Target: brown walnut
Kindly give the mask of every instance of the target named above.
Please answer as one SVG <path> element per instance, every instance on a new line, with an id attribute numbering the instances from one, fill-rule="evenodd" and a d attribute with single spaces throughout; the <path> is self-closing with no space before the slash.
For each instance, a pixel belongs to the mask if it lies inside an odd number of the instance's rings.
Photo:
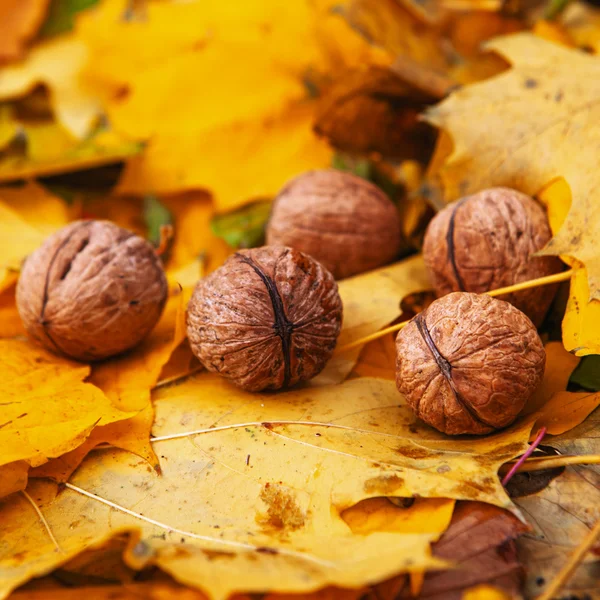
<path id="1" fill-rule="evenodd" d="M 398 211 L 392 202 L 382 190 L 373 184 L 352 174 L 331 169 L 310 171 L 293 179 L 281 191 L 275 200 L 266 233 L 266 244 L 289 246 L 308 254 L 321 263 L 338 279 L 357 274 L 388 263 L 397 256 L 401 243 L 401 230 Z"/>
<path id="2" fill-rule="evenodd" d="M 250 391 L 285 388 L 313 377 L 321 371 L 333 353 L 341 326 L 342 316 L 342 304 L 333 276 L 321 265 L 308 256 L 293 249 L 277 246 L 270 246 L 236 252 L 222 267 L 198 283 L 188 307 L 187 322 L 188 337 L 193 351 L 207 369 L 219 373 L 240 387 Z"/>
<path id="3" fill-rule="evenodd" d="M 140 237 L 110 222 L 89 220 L 71 223 L 52 235 L 26 259 L 17 285 L 17 307 L 25 328 L 31 336 L 52 351 L 80 360 L 99 360 L 122 352 L 134 346 L 152 330 L 162 313 L 168 292 L 167 282 L 161 263 L 150 244 Z"/>
<path id="4" fill-rule="evenodd" d="M 453 291 L 465 291 L 479 293 L 559 272 L 562 264 L 559 259 L 552 257 L 534 257 L 534 253 L 541 249 L 551 238 L 551 232 L 544 209 L 530 197 L 510 188 L 492 188 L 464 198 L 447 206 L 432 219 L 425 234 L 423 250 L 424 259 L 439 297 Z M 502 297 L 530 317 L 537 327 L 541 324 L 558 288 L 554 285 L 529 289 Z"/>
<path id="5" fill-rule="evenodd" d="M 541 381 L 545 364 L 545 351 L 536 329 L 528 317 L 509 303 L 483 295 L 455 292 L 438 299 L 408 323 L 397 337 L 397 387 L 418 416 L 433 427 L 448 434 L 484 434 L 506 426 L 513 422 Z"/>

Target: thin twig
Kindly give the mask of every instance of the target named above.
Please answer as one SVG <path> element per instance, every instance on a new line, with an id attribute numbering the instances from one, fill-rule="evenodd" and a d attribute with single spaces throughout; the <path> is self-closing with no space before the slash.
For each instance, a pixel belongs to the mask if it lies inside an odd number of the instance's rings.
<path id="1" fill-rule="evenodd" d="M 165 530 L 170 533 L 175 533 L 188 537 L 212 543 L 249 551 L 260 552 L 265 552 L 289 556 L 330 568 L 337 569 L 336 565 L 330 562 L 319 559 L 311 555 L 281 548 L 266 548 L 263 546 L 257 546 L 249 544 L 202 535 L 176 528 L 164 523 L 155 520 L 135 512 L 95 494 L 70 483 L 65 483 L 66 487 L 71 490 L 126 514 L 133 517 Z"/>
<path id="2" fill-rule="evenodd" d="M 600 536 L 600 520 L 598 520 L 595 525 L 576 550 L 571 556 L 568 561 L 547 588 L 544 593 L 539 596 L 537 600 L 552 600 L 572 575 L 587 552 L 594 546 L 596 541 Z"/>
<path id="3" fill-rule="evenodd" d="M 489 296 L 494 297 L 508 294 L 528 289 L 565 281 L 571 279 L 575 273 L 575 269 L 570 269 L 560 273 L 531 280 L 485 292 Z M 403 321 L 401 322 L 344 345 L 336 349 L 335 354 L 341 354 L 355 348 L 380 338 L 390 333 L 397 332 L 407 325 L 410 321 Z"/>
<path id="4" fill-rule="evenodd" d="M 564 455 L 562 456 L 540 457 L 531 457 L 524 463 L 519 466 L 516 472 L 532 472 L 574 465 L 591 464 L 600 464 L 600 455 Z M 519 461 L 510 461 L 504 465 L 500 470 L 501 473 L 508 470 Z"/>
<path id="5" fill-rule="evenodd" d="M 21 493 L 31 505 L 35 511 L 38 517 L 46 531 L 49 537 L 58 551 L 62 553 L 63 551 L 56 539 L 46 519 L 38 506 L 28 493 L 28 492 L 22 489 Z"/>
<path id="6" fill-rule="evenodd" d="M 525 462 L 533 453 L 542 440 L 547 431 L 546 427 L 542 427 L 533 443 L 532 443 L 528 449 L 517 461 L 502 480 L 502 485 L 506 486 L 507 484 L 513 476 Z"/>

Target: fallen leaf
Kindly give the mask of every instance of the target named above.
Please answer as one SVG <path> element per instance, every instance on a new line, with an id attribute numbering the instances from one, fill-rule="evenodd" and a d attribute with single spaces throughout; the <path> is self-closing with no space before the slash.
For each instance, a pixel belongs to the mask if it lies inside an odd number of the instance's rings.
<path id="1" fill-rule="evenodd" d="M 72 209 L 61 199 L 33 181 L 29 181 L 25 185 L 18 187 L 6 187 L 0 188 L 0 201 L 15 212 L 30 225 L 34 227 L 46 236 L 52 233 L 73 219 Z"/>
<path id="2" fill-rule="evenodd" d="M 82 140 L 76 140 L 59 124 L 53 121 L 38 123 L 27 122 L 24 126 L 18 125 L 17 132 L 21 137 L 25 148 L 15 152 L 5 151 L 0 157 L 0 182 L 5 182 L 42 176 L 48 176 L 94 168 L 122 161 L 140 153 L 144 145 L 120 136 L 109 130 L 98 130 Z"/>
<path id="3" fill-rule="evenodd" d="M 12 340 L 0 340 L 0 351 L 3 357 L 0 376 L 0 443 L 3 448 L 0 465 L 6 465 L 19 461 L 25 461 L 31 466 L 38 466 L 82 444 L 96 425 L 104 425 L 132 417 L 136 412 L 118 410 L 96 386 L 82 381 L 89 375 L 89 367 L 54 355 L 26 341 Z"/>
<path id="4" fill-rule="evenodd" d="M 584 356 L 600 351 L 600 333 L 597 328 L 596 324 L 600 318 L 600 302 L 589 301 L 590 296 L 588 272 L 584 265 L 577 260 L 564 255 L 561 259 L 576 270 L 571 281 L 568 300 L 562 326 L 562 335 L 565 348 L 578 356 Z M 538 195 L 541 202 L 547 206 L 549 222 L 553 233 L 558 232 L 566 220 L 572 205 L 572 197 L 571 188 L 563 177 L 553 181 L 541 190 Z"/>
<path id="5" fill-rule="evenodd" d="M 156 415 L 153 433 L 158 438 L 182 433 L 185 437 L 153 441 L 163 474 L 159 478 L 147 464 L 118 449 L 94 451 L 72 476 L 69 484 L 132 510 L 141 517 L 130 516 L 68 487 L 41 509 L 61 547 L 64 536 L 70 553 L 82 538 L 90 542 L 106 538 L 108 533 L 142 529 L 143 545 L 125 555 L 127 564 L 156 564 L 183 583 L 202 589 L 213 597 L 224 598 L 235 590 L 311 591 L 329 584 L 355 588 L 399 573 L 441 564 L 429 556 L 430 525 L 407 523 L 407 532 L 354 533 L 339 515 L 366 498 L 388 495 L 408 497 L 414 495 L 483 499 L 507 507 L 511 505 L 495 473 L 501 464 L 523 451 L 531 426 L 525 422 L 497 435 L 469 441 L 468 447 L 459 440 L 449 439 L 419 423 L 398 394 L 393 382 L 363 378 L 334 386 L 271 394 L 250 394 L 233 387 L 214 374 L 205 373 L 154 393 Z M 8 533 L 24 550 L 21 561 L 10 568 L 11 550 L 2 566 L 4 590 L 10 589 L 25 579 L 69 558 L 68 552 L 58 556 L 44 530 L 28 521 L 22 530 L 17 520 Z M 9 501 L 0 519 L 17 509 Z M 387 521 L 371 515 L 371 524 Z M 29 495 L 35 498 L 35 481 Z"/>
<path id="6" fill-rule="evenodd" d="M 153 191 L 164 194 L 174 193 L 184 189 L 201 187 L 212 191 L 218 211 L 231 210 L 254 199 L 275 196 L 286 181 L 302 171 L 329 166 L 332 151 L 312 133 L 313 109 L 311 103 L 299 103 L 288 107 L 288 111 L 280 116 L 228 125 L 198 133 L 186 127 L 184 136 L 168 132 L 154 139 L 143 155 L 128 162 L 117 191 L 123 194 L 141 194 Z M 210 157 L 210 160 L 195 160 L 197 156 Z M 220 173 L 228 173 L 227 177 L 222 177 Z"/>
<path id="7" fill-rule="evenodd" d="M 45 84 L 50 90 L 51 103 L 57 120 L 77 139 L 82 139 L 90 132 L 101 112 L 101 107 L 97 98 L 84 83 L 80 75 L 81 71 L 88 61 L 88 50 L 84 44 L 70 35 L 66 35 L 40 43 L 33 49 L 22 63 L 5 67 L 0 70 L 0 100 L 7 100 L 21 97 L 32 91 L 38 84 Z"/>
<path id="8" fill-rule="evenodd" d="M 548 433 L 554 435 L 564 433 L 576 427 L 584 421 L 600 404 L 600 392 L 593 393 L 585 392 L 568 392 L 557 392 L 547 404 L 541 409 L 540 414 L 536 422 L 537 428 L 546 427 Z"/>
<path id="9" fill-rule="evenodd" d="M 314 102 L 307 88 L 312 80 L 323 83 L 319 75 L 334 73 L 343 66 L 382 59 L 386 54 L 371 46 L 334 14 L 318 4 L 297 0 L 282 6 L 270 0 L 249 4 L 235 11 L 202 3 L 148 3 L 143 22 L 122 19 L 127 3 L 122 0 L 111 0 L 79 17 L 76 35 L 89 49 L 91 58 L 84 75 L 105 102 L 110 121 L 117 131 L 135 139 L 151 139 L 146 153 L 129 162 L 118 189 L 123 193 L 174 193 L 195 187 L 212 191 L 219 211 L 231 210 L 253 199 L 272 197 L 289 178 L 306 169 L 327 166 L 332 153 L 311 131 Z"/>
<path id="10" fill-rule="evenodd" d="M 520 33 L 490 42 L 487 47 L 500 53 L 514 64 L 510 70 L 490 80 L 469 86 L 455 92 L 439 105 L 427 112 L 428 121 L 448 131 L 454 140 L 454 151 L 439 173 L 444 183 L 448 200 L 491 186 L 505 185 L 533 195 L 554 179 L 564 177 L 571 189 L 574 200 L 565 223 L 544 250 L 544 254 L 567 255 L 586 265 L 591 303 L 600 301 L 600 260 L 595 249 L 595 240 L 599 234 L 600 222 L 593 204 L 598 185 L 595 181 L 595 164 L 586 164 L 586 158 L 592 156 L 597 132 L 592 123 L 598 91 L 588 82 L 599 80 L 595 75 L 600 66 L 596 58 L 546 41 L 527 33 Z M 568 160 L 576 155 L 580 160 Z"/>
<path id="11" fill-rule="evenodd" d="M 409 294 L 429 288 L 430 282 L 421 256 L 415 256 L 389 266 L 347 279 L 340 281 L 338 285 L 344 308 L 342 330 L 339 337 L 336 352 L 323 371 L 309 383 L 313 385 L 338 383 L 344 380 L 353 368 L 360 352 L 360 346 L 347 351 L 342 350 L 345 345 L 357 342 L 363 338 L 378 331 L 401 315 L 400 301 Z"/>
<path id="12" fill-rule="evenodd" d="M 352 370 L 351 377 L 373 377 L 395 381 L 396 375 L 396 357 L 395 334 L 389 334 L 372 342 L 364 346 L 360 354 L 358 361 Z"/>
<path id="13" fill-rule="evenodd" d="M 436 99 L 407 84 L 389 67 L 370 66 L 348 71 L 340 75 L 336 82 L 318 102 L 314 128 L 318 134 L 327 138 L 334 147 L 342 151 L 360 154 L 376 153 L 399 160 L 412 159 L 427 160 L 432 152 L 435 134 L 431 127 L 419 120 L 418 116 L 425 105 Z"/>
<path id="14" fill-rule="evenodd" d="M 529 529 L 526 525 L 507 512 L 494 507 L 477 503 L 462 503 L 457 504 L 450 527 L 433 548 L 434 555 L 454 562 L 454 568 L 440 573 L 426 574 L 419 598 L 437 598 L 447 600 L 461 597 L 462 592 L 471 587 L 481 584 L 487 584 L 500 587 L 512 596 L 519 591 L 522 583 L 524 569 L 516 554 L 515 540 Z"/>
<path id="15" fill-rule="evenodd" d="M 15 295 L 16 286 L 13 282 L 11 286 L 0 292 L 0 338 L 12 338 L 21 335 L 25 337 L 26 333 L 17 310 Z"/>
<path id="16" fill-rule="evenodd" d="M 482 584 L 466 590 L 462 596 L 462 600 L 511 600 L 512 596 L 497 587 Z"/>
<path id="17" fill-rule="evenodd" d="M 0 499 L 15 492 L 23 490 L 26 488 L 28 481 L 28 473 L 30 469 L 30 465 L 24 460 L 21 460 L 0 466 Z"/>
<path id="18" fill-rule="evenodd" d="M 543 408 L 552 398 L 558 392 L 566 392 L 570 377 L 581 360 L 572 354 L 566 351 L 562 343 L 554 341 L 545 344 L 546 358 L 546 362 L 543 379 L 531 398 L 528 401 L 522 412 L 524 414 L 530 414 Z"/>
<path id="19" fill-rule="evenodd" d="M 22 57 L 26 46 L 35 35 L 42 24 L 49 4 L 49 0 L 4 0 L 0 6 L 0 62 L 14 60 Z"/>
<path id="20" fill-rule="evenodd" d="M 3 241 L 0 251 L 0 293 L 8 289 L 16 282 L 22 261 L 43 242 L 48 234 L 66 224 L 69 219 L 69 211 L 65 204 L 58 198 L 49 193 L 42 187 L 34 183 L 29 183 L 21 188 L 0 188 L 0 237 Z M 3 303 L 3 312 L 11 310 L 10 304 Z"/>
<path id="21" fill-rule="evenodd" d="M 200 258 L 206 275 L 221 266 L 232 251 L 225 242 L 211 231 L 211 222 L 215 215 L 215 208 L 211 199 L 206 193 L 194 191 L 186 193 L 163 197 L 161 200 L 174 217 L 174 237 L 170 251 L 168 265 L 169 271 L 174 272 L 182 268 L 186 268 Z M 178 281 L 185 287 L 185 283 L 179 277 Z M 200 279 L 199 271 L 193 279 Z"/>
<path id="22" fill-rule="evenodd" d="M 529 527 L 504 510 L 477 502 L 458 502 L 450 526 L 438 541 L 431 546 L 433 554 L 448 561 L 448 568 L 444 570 L 427 572 L 417 590 L 405 577 L 377 585 L 367 598 L 386 600 L 416 598 L 431 600 L 459 600 L 481 588 L 481 594 L 473 597 L 492 600 L 516 597 L 522 587 L 523 567 L 516 554 L 515 542 Z M 491 588 L 497 590 L 496 596 L 491 593 Z"/>
<path id="23" fill-rule="evenodd" d="M 563 474 L 556 478 L 544 489 L 536 494 L 514 499 L 533 528 L 533 532 L 526 534 L 518 541 L 519 553 L 527 567 L 525 590 L 526 597 L 537 597 L 556 576 L 557 572 L 563 567 L 582 540 L 600 517 L 600 473 L 597 468 L 581 467 L 568 467 Z M 597 563 L 584 561 L 567 581 L 561 591 L 561 597 L 593 598 L 598 590 Z M 556 438 L 550 438 L 550 444 L 555 445 Z"/>

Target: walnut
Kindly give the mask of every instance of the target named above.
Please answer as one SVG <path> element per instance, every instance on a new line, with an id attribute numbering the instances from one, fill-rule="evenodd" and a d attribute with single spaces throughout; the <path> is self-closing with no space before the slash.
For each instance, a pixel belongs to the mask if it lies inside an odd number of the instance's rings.
<path id="1" fill-rule="evenodd" d="M 321 371 L 333 352 L 341 326 L 342 316 L 342 304 L 333 276 L 321 265 L 303 253 L 286 247 L 271 246 L 236 252 L 222 267 L 198 283 L 188 307 L 187 322 L 188 335 L 193 352 L 207 369 L 219 373 L 240 387 L 250 391 L 285 388 L 313 377 Z"/>
<path id="2" fill-rule="evenodd" d="M 423 312 L 410 321 L 397 337 L 397 386 L 417 415 L 433 427 L 448 434 L 484 434 L 506 426 L 513 422 L 541 381 L 545 364 L 545 351 L 536 329 L 528 317 L 509 303 L 483 295 L 456 291 L 436 300 Z"/>
<path id="3" fill-rule="evenodd" d="M 492 188 L 464 198 L 449 205 L 436 215 L 429 225 L 425 235 L 423 254 L 438 296 L 454 291 L 466 291 L 479 293 L 559 272 L 562 264 L 559 259 L 552 257 L 534 257 L 534 253 L 542 248 L 552 237 L 544 209 L 532 198 L 515 190 L 506 188 Z M 525 290 L 502 297 L 530 317 L 537 327 L 541 324 L 558 288 L 554 285 Z"/>
<path id="4" fill-rule="evenodd" d="M 52 235 L 25 261 L 17 287 L 17 307 L 25 328 L 31 336 L 52 351 L 80 360 L 98 360 L 120 353 L 134 346 L 152 330 L 161 315 L 167 296 L 167 282 L 161 263 L 150 244 L 140 237 L 110 222 L 89 220 L 71 223 Z"/>
<path id="5" fill-rule="evenodd" d="M 292 180 L 280 192 L 274 203 L 266 234 L 267 245 L 283 245 L 292 247 L 308 254 L 323 264 L 338 279 L 360 273 L 388 263 L 396 257 L 401 247 L 401 228 L 397 209 L 383 191 L 372 183 L 351 174 L 334 170 L 318 170 L 305 173 Z"/>

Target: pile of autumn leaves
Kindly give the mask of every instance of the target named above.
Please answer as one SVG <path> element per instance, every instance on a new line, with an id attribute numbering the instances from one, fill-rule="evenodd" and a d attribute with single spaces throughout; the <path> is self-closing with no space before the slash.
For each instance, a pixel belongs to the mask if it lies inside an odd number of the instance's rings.
<path id="1" fill-rule="evenodd" d="M 593 245 L 600 232 L 594 152 L 600 83 L 598 59 L 567 46 L 594 46 L 593 33 L 568 13 L 561 24 L 538 21 L 532 33 L 519 33 L 493 42 L 493 48 L 514 66 L 499 77 L 476 83 L 507 68 L 500 56 L 480 51 L 482 40 L 528 28 L 525 19 L 493 13 L 464 13 L 461 21 L 408 3 L 355 1 L 333 12 L 327 2 L 295 2 L 208 3 L 132 2 L 106 0 L 72 17 L 74 28 L 45 26 L 36 40 L 48 2 L 37 2 L 39 15 L 21 15 L 30 28 L 7 49 L 7 35 L 0 35 L 0 56 L 11 59 L 0 71 L 0 181 L 44 180 L 0 188 L 0 388 L 0 498 L 0 595 L 63 564 L 91 546 L 101 546 L 126 534 L 144 543 L 124 555 L 130 568 L 157 565 L 181 581 L 220 599 L 240 590 L 301 592 L 329 586 L 355 588 L 405 572 L 442 566 L 429 547 L 448 526 L 455 500 L 479 500 L 516 511 L 496 476 L 500 466 L 525 451 L 531 430 L 546 425 L 556 447 L 572 448 L 564 435 L 584 421 L 600 401 L 598 394 L 565 391 L 581 355 L 600 353 L 600 259 Z M 428 212 L 420 188 L 426 167 L 431 201 L 443 192 L 445 201 L 494 185 L 513 186 L 545 202 L 555 235 L 550 250 L 575 268 L 562 328 L 564 345 L 550 342 L 545 382 L 516 424 L 498 435 L 463 443 L 424 428 L 398 400 L 389 337 L 334 358 L 312 388 L 272 396 L 247 394 L 206 373 L 198 374 L 198 366 L 185 342 L 184 311 L 195 281 L 220 265 L 232 249 L 210 228 L 216 212 L 236 210 L 251 200 L 272 198 L 287 179 L 308 169 L 329 166 L 335 153 L 330 142 L 345 153 L 378 153 L 375 162 L 400 195 L 407 252 L 412 248 Z M 176 233 L 165 259 L 170 291 L 165 312 L 152 334 L 130 353 L 92 366 L 62 359 L 27 341 L 15 309 L 15 287 L 21 262 L 51 232 L 79 217 L 107 218 L 144 236 L 148 233 L 149 194 L 157 194 Z M 400 299 L 430 287 L 419 255 L 339 284 L 345 312 L 340 346 L 359 340 L 401 317 Z M 443 95 L 432 82 L 431 69 L 465 86 L 426 114 L 442 131 L 431 163 L 432 140 L 415 115 Z M 378 496 L 424 497 L 409 510 L 369 502 Z M 429 77 L 425 82 L 391 66 L 398 54 L 415 62 Z M 87 173 L 83 187 L 72 172 L 123 162 L 116 179 L 110 169 Z M 590 441 L 584 452 L 600 453 Z M 586 421 L 593 437 L 594 416 Z M 110 186 L 97 173 L 110 174 Z"/>

